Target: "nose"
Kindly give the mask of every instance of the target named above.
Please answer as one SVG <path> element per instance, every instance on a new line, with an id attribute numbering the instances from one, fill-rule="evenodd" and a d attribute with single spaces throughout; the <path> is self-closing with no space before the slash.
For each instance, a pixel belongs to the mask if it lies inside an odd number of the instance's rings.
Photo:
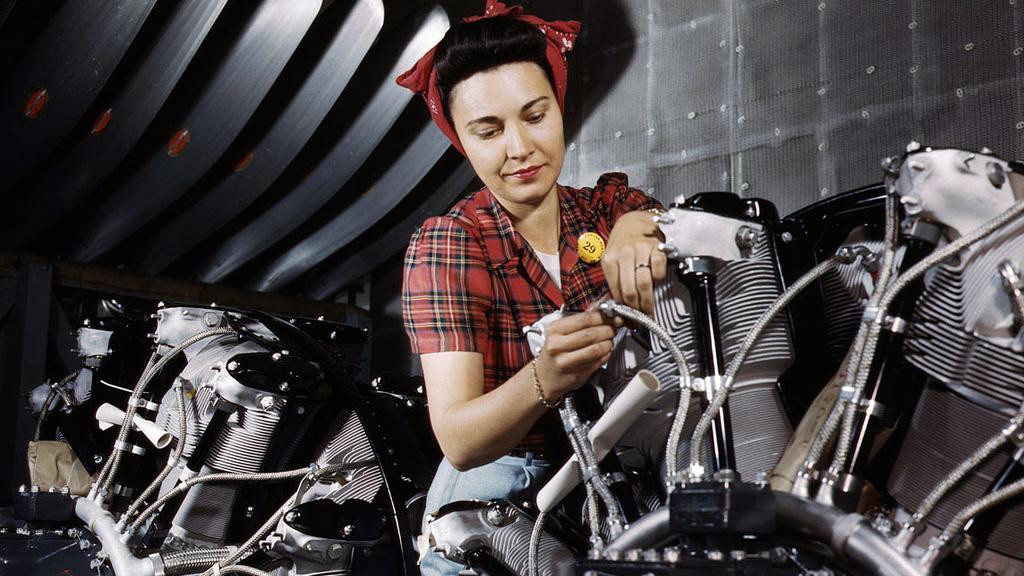
<path id="1" fill-rule="evenodd" d="M 533 151 L 534 145 L 527 129 L 519 122 L 513 122 L 505 129 L 506 138 L 507 156 L 512 159 L 521 159 L 529 156 Z"/>

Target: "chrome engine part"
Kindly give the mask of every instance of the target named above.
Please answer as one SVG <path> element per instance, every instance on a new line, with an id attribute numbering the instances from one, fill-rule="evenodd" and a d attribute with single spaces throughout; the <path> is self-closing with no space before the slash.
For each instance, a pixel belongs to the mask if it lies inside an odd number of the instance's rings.
<path id="1" fill-rule="evenodd" d="M 911 146 L 902 158 L 885 163 L 886 184 L 820 203 L 780 221 L 770 203 L 717 192 L 681 198 L 656 219 L 664 235 L 670 276 L 656 288 L 653 318 L 609 300 L 596 305 L 602 313 L 627 319 L 607 366 L 591 381 L 595 403 L 582 394 L 568 397 L 558 411 L 574 456 L 536 490 L 509 501 L 457 502 L 426 512 L 426 533 L 413 538 L 433 464 L 421 456 L 426 426 L 422 386 L 379 378 L 365 389 L 356 388 L 329 353 L 319 348 L 310 325 L 216 307 L 160 307 L 149 358 L 133 390 L 105 381 L 98 370 L 114 346 L 110 332 L 98 327 L 78 332 L 86 369 L 36 393 L 46 407 L 58 394 L 72 412 L 107 401 L 99 420 L 119 424 L 112 458 L 95 460 L 95 484 L 85 497 L 54 493 L 84 523 L 79 542 L 97 569 L 118 575 L 209 574 L 236 563 L 277 576 L 416 573 L 415 557 L 432 549 L 480 574 L 605 576 L 635 574 L 893 575 L 1024 574 L 1024 285 L 1024 166 L 987 154 Z M 559 311 L 525 330 L 532 351 L 541 353 L 546 323 L 570 312 Z M 62 436 L 74 436 L 69 419 L 57 427 Z M 38 507 L 43 500 L 26 489 L 23 499 Z M 117 405 L 108 398 L 113 391 L 129 393 Z"/>

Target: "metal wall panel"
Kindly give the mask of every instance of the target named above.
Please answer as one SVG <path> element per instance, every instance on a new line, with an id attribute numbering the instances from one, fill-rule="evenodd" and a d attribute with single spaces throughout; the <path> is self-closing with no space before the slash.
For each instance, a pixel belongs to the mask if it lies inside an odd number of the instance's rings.
<path id="1" fill-rule="evenodd" d="M 609 45 L 585 43 L 572 56 L 583 69 L 583 91 L 604 90 L 608 96 L 584 113 L 582 130 L 566 154 L 580 185 L 590 182 L 604 170 L 626 169 L 633 184 L 649 190 L 661 200 L 705 190 L 722 190 L 770 199 L 785 214 L 825 197 L 880 180 L 879 159 L 899 151 L 911 138 L 930 144 L 977 148 L 988 146 L 1007 157 L 1020 157 L 1024 125 L 1020 90 L 1024 77 L 1023 11 L 1017 0 L 987 2 L 908 0 L 849 2 L 819 0 L 699 1 L 652 0 L 637 2 L 588 3 L 582 13 L 583 29 L 606 26 L 609 14 L 627 14 L 621 25 L 632 32 L 632 42 Z M 626 69 L 611 86 L 594 85 L 606 65 L 617 62 Z"/>

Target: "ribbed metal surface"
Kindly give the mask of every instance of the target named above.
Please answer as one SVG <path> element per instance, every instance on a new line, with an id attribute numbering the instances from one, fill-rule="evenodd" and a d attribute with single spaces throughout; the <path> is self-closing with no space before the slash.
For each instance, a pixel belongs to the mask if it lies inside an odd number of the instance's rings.
<path id="1" fill-rule="evenodd" d="M 316 461 L 320 465 L 331 463 L 342 463 L 349 464 L 374 460 L 374 454 L 361 421 L 355 412 L 349 412 L 336 434 L 329 441 Z M 344 472 L 342 476 L 348 480 L 328 494 L 329 498 L 339 503 L 349 499 L 372 501 L 383 485 L 383 478 L 379 464 L 369 465 Z"/>
<path id="2" fill-rule="evenodd" d="M 735 390 L 729 400 L 738 472 L 745 478 L 752 478 L 757 472 L 770 470 L 778 460 L 792 432 L 791 426 L 777 391 L 776 380 L 793 361 L 793 352 L 785 316 L 783 315 L 768 325 L 737 378 Z M 750 259 L 726 263 L 716 276 L 717 301 L 725 361 L 729 361 L 760 316 L 781 293 L 766 234 L 762 234 L 755 245 Z M 613 398 L 628 381 L 633 371 L 630 366 L 642 367 L 654 373 L 662 383 L 663 391 L 623 439 L 623 444 L 636 449 L 650 461 L 656 461 L 663 452 L 664 445 L 678 401 L 678 371 L 673 358 L 658 338 L 651 336 L 650 353 L 629 340 L 621 344 L 602 378 L 607 398 Z M 655 298 L 655 320 L 667 329 L 684 354 L 694 377 L 703 375 L 703 369 L 698 359 L 690 296 L 682 283 L 674 278 L 657 286 Z M 683 438 L 689 438 L 700 414 L 698 394 L 693 394 Z M 690 448 L 685 441 L 680 444 L 680 462 L 688 461 Z"/>
<path id="3" fill-rule="evenodd" d="M 970 251 L 957 262 L 942 264 L 926 282 L 926 290 L 919 300 L 912 319 L 905 347 L 907 359 L 917 367 L 940 381 L 955 387 L 962 386 L 982 397 L 981 402 L 1010 414 L 1024 401 L 1024 350 L 1019 349 L 1024 341 L 1011 330 L 1013 314 L 1009 297 L 1001 286 L 997 265 L 1008 259 L 1018 270 L 1024 263 L 1024 220 Z"/>
<path id="4" fill-rule="evenodd" d="M 494 557 L 518 574 L 527 574 L 529 562 L 529 545 L 533 524 L 522 517 L 506 526 L 500 528 L 490 535 L 490 547 Z M 574 561 L 573 554 L 562 544 L 545 531 L 541 536 L 538 549 L 538 561 L 539 573 L 546 576 L 552 576 L 573 565 Z"/>
<path id="5" fill-rule="evenodd" d="M 186 436 L 185 447 L 182 455 L 186 460 L 190 457 L 209 422 L 208 418 L 201 418 L 199 414 L 204 413 L 214 399 L 213 388 L 203 387 L 198 389 L 194 395 L 185 395 Z M 167 392 L 161 400 L 155 423 L 178 439 L 180 432 L 177 398 L 176 392 L 172 389 Z"/>
<path id="6" fill-rule="evenodd" d="M 736 378 L 736 385 L 729 401 L 737 468 L 742 478 L 753 479 L 756 473 L 770 471 L 781 455 L 792 433 L 792 429 L 778 393 L 777 379 L 793 361 L 793 352 L 785 314 L 780 314 L 764 331 Z M 762 232 L 749 259 L 730 262 L 720 271 L 716 285 L 725 361 L 731 360 L 755 323 L 781 293 L 766 233 Z"/>
<path id="7" fill-rule="evenodd" d="M 236 484 L 220 484 L 210 483 L 196 486 L 189 490 L 175 516 L 173 523 L 176 528 L 172 529 L 172 533 L 177 532 L 179 536 L 184 536 L 190 540 L 199 539 L 194 543 L 211 545 L 224 544 L 235 501 L 241 488 Z M 181 534 L 181 530 L 187 531 L 187 534 Z"/>
<path id="8" fill-rule="evenodd" d="M 266 452 L 276 433 L 282 433 L 277 427 L 282 415 L 275 411 L 251 410 L 240 408 L 229 417 L 212 447 L 205 463 L 212 468 L 222 472 L 252 473 L 260 471 Z"/>
<path id="9" fill-rule="evenodd" d="M 985 409 L 953 392 L 929 387 L 922 395 L 905 441 L 896 460 L 888 489 L 901 505 L 913 511 L 937 483 L 988 439 L 1006 425 L 1007 417 Z M 1008 462 L 1008 454 L 1005 448 L 969 475 L 942 500 L 928 520 L 934 525 L 942 528 L 962 509 L 984 494 L 997 473 Z M 1006 513 L 989 540 L 990 547 L 1000 552 L 1024 560 L 1024 503 L 1019 501 L 1000 507 Z"/>

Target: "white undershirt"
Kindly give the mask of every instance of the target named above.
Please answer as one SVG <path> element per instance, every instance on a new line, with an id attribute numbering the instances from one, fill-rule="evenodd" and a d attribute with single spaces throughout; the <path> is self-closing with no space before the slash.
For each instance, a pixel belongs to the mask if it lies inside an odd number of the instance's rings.
<path id="1" fill-rule="evenodd" d="M 560 265 L 560 255 L 556 253 L 554 254 L 545 253 L 538 250 L 533 250 L 541 262 L 547 273 L 561 290 Z"/>

